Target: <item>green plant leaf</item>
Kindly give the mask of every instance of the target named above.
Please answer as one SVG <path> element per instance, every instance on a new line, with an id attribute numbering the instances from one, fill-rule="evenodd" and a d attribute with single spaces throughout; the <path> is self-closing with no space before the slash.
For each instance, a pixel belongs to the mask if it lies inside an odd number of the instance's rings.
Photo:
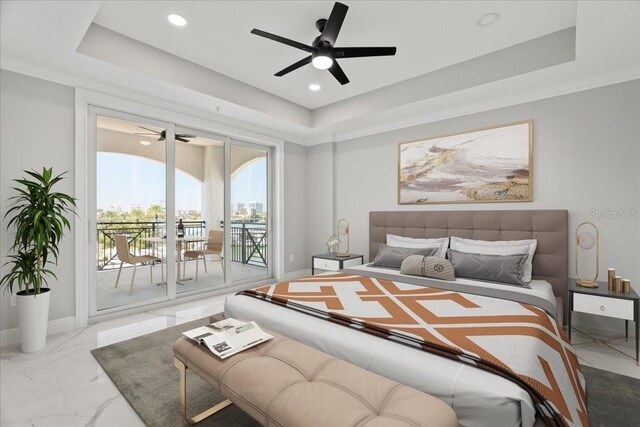
<path id="1" fill-rule="evenodd" d="M 52 168 L 43 167 L 41 173 L 34 171 L 23 171 L 34 180 L 23 178 L 13 180 L 20 185 L 13 188 L 16 194 L 8 199 L 11 205 L 3 217 L 7 220 L 7 231 L 15 230 L 14 241 L 10 249 L 13 254 L 8 255 L 9 261 L 4 265 L 10 267 L 8 273 L 0 279 L 0 287 L 13 293 L 13 287 L 17 285 L 20 290 L 33 290 L 38 294 L 43 283 L 46 285 L 48 276 L 57 279 L 55 273 L 46 265 L 57 264 L 59 249 L 58 245 L 64 234 L 65 228 L 71 230 L 71 225 L 67 217 L 76 214 L 76 199 L 64 193 L 51 191 L 53 187 L 64 179 L 65 172 L 54 177 Z"/>

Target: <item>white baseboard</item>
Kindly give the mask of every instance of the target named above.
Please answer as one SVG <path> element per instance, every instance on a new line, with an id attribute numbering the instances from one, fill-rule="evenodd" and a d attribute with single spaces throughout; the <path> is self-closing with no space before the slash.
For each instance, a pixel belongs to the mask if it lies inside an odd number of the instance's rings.
<path id="1" fill-rule="evenodd" d="M 48 321 L 47 336 L 65 332 L 71 331 L 76 329 L 76 320 L 75 316 L 58 319 Z M 19 328 L 0 330 L 0 347 L 20 343 L 20 333 Z"/>
<path id="2" fill-rule="evenodd" d="M 283 281 L 287 281 L 304 277 L 312 275 L 311 274 L 311 269 L 302 269 L 304 270 L 299 270 L 285 273 L 283 277 Z"/>

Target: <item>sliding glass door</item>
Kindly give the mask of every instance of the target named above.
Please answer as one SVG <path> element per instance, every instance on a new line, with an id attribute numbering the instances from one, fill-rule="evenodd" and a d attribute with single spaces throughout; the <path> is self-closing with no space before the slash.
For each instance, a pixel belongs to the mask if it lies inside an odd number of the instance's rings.
<path id="1" fill-rule="evenodd" d="M 92 229 L 88 259 L 90 270 L 90 312 L 92 316 L 168 300 L 272 277 L 271 232 L 271 149 L 203 131 L 130 114 L 97 107 L 89 107 L 89 149 L 96 154 L 90 158 L 88 170 L 96 172 L 90 183 L 90 224 Z"/>
<path id="2" fill-rule="evenodd" d="M 232 280 L 241 282 L 271 277 L 271 205 L 269 186 L 271 171 L 271 160 L 270 149 L 253 144 L 233 140 L 229 148 L 230 180 L 230 222 L 228 228 L 229 243 L 230 273 Z"/>
<path id="3" fill-rule="evenodd" d="M 177 239 L 177 293 L 181 294 L 224 286 L 225 282 L 224 235 L 223 229 L 225 214 L 224 204 L 225 178 L 225 142 L 228 138 L 192 129 L 177 127 L 176 132 L 175 155 L 175 214 L 178 222 Z"/>
<path id="4" fill-rule="evenodd" d="M 95 163 L 90 170 L 95 170 L 95 191 L 91 193 L 95 207 L 93 248 L 90 255 L 94 281 L 91 309 L 94 314 L 106 310 L 166 300 L 170 296 L 166 277 L 175 269 L 167 267 L 166 261 L 171 254 L 167 250 L 168 219 L 167 212 L 167 178 L 169 171 L 167 163 L 167 130 L 174 127 L 170 124 L 102 109 L 92 109 L 94 119 L 90 130 L 94 137 L 89 139 L 95 144 Z"/>

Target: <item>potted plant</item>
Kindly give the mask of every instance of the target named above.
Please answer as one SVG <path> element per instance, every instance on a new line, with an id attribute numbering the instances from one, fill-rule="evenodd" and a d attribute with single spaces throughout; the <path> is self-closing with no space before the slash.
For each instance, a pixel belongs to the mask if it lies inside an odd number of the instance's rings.
<path id="1" fill-rule="evenodd" d="M 10 266 L 10 270 L 0 281 L 0 286 L 12 293 L 15 284 L 18 288 L 17 296 L 22 352 L 30 353 L 38 351 L 45 347 L 48 319 L 50 288 L 42 286 L 47 284 L 47 277 L 56 278 L 55 274 L 47 267 L 52 264 L 57 264 L 59 250 L 58 246 L 66 229 L 70 231 L 70 223 L 67 217 L 75 212 L 76 204 L 74 198 L 66 194 L 53 191 L 53 186 L 63 179 L 65 173 L 53 177 L 52 168 L 43 168 L 42 173 L 31 171 L 23 171 L 34 179 L 14 179 L 20 186 L 12 188 L 19 194 L 10 198 L 12 205 L 5 215 L 5 219 L 9 218 L 7 229 L 15 228 L 15 239 L 10 251 L 9 260 L 5 265 Z"/>

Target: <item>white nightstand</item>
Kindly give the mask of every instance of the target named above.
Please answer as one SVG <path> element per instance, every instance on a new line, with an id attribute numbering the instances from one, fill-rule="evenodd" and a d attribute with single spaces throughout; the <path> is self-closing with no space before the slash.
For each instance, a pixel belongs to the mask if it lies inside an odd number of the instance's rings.
<path id="1" fill-rule="evenodd" d="M 339 257 L 334 254 L 319 254 L 312 256 L 312 275 L 315 275 L 315 269 L 331 271 L 335 271 L 363 264 L 363 255 L 355 254 L 351 254 L 346 257 Z"/>
<path id="2" fill-rule="evenodd" d="M 636 363 L 640 366 L 640 298 L 633 289 L 628 293 L 618 293 L 608 290 L 608 286 L 606 282 L 598 282 L 599 288 L 587 288 L 576 285 L 576 279 L 568 279 L 568 302 L 569 306 L 568 315 L 568 335 L 571 340 L 571 324 L 573 311 L 590 314 L 621 319 L 625 319 L 625 335 L 628 340 L 628 324 L 629 320 L 635 321 L 636 339 Z"/>

